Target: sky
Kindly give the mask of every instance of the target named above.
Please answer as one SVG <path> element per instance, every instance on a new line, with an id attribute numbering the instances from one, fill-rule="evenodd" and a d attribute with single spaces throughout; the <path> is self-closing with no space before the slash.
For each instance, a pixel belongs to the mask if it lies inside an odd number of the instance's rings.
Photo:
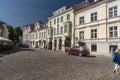
<path id="1" fill-rule="evenodd" d="M 41 22 L 45 23 L 47 22 L 47 18 L 51 15 L 53 14 L 51 13 L 58 9 L 64 6 L 73 6 L 73 5 L 81 2 L 85 0 L 0 0 L 0 21 L 2 21 L 8 24 L 14 26 L 12 27 L 16 27 L 18 26 L 22 27 L 27 24 L 34 23 L 35 23 L 39 21 L 43 21 Z M 89 0 L 89 2 L 91 2 L 94 0 Z"/>

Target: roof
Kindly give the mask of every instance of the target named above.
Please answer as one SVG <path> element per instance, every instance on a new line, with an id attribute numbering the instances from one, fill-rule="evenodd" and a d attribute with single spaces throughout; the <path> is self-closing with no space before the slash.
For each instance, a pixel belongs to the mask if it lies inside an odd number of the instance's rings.
<path id="1" fill-rule="evenodd" d="M 30 24 L 30 27 L 31 31 L 34 30 L 35 26 L 34 24 Z"/>
<path id="2" fill-rule="evenodd" d="M 89 5 L 91 4 L 88 2 L 82 2 L 80 3 L 79 3 L 75 5 L 74 6 L 74 10 L 75 12 L 80 10 L 88 6 Z"/>
<path id="3" fill-rule="evenodd" d="M 104 0 L 98 0 L 95 2 L 90 3 L 86 2 L 82 2 L 75 5 L 74 6 L 74 10 L 75 12 L 85 8 L 96 4 Z"/>
<path id="4" fill-rule="evenodd" d="M 0 20 L 0 24 L 7 24 L 5 22 L 1 21 Z"/>

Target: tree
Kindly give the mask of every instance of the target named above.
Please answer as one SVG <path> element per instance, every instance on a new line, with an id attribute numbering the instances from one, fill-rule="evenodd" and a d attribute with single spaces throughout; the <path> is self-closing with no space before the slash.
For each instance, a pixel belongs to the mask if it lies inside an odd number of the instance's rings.
<path id="1" fill-rule="evenodd" d="M 14 37 L 17 42 L 19 42 L 19 36 L 22 36 L 23 33 L 21 27 L 15 27 L 14 32 Z"/>
<path id="2" fill-rule="evenodd" d="M 7 25 L 7 26 L 9 33 L 9 39 L 13 41 L 14 41 L 14 30 L 12 26 L 11 25 Z"/>

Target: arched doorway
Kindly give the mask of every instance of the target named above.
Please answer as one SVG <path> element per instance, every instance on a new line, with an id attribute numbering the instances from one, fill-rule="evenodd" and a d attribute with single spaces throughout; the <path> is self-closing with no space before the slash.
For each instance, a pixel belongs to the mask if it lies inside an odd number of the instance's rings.
<path id="1" fill-rule="evenodd" d="M 48 44 L 48 49 L 51 50 L 52 50 L 52 41 L 50 40 Z"/>
<path id="2" fill-rule="evenodd" d="M 71 38 L 67 37 L 65 40 L 65 47 L 71 47 Z"/>

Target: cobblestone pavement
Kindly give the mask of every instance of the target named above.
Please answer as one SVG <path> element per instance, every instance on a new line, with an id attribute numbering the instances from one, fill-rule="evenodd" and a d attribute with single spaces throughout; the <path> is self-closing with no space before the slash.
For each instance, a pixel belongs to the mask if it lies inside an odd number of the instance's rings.
<path id="1" fill-rule="evenodd" d="M 0 59 L 0 80 L 120 80 L 120 78 L 119 74 L 117 75 L 115 75 L 112 71 L 112 70 L 114 66 L 112 62 L 106 57 L 98 56 L 81 57 L 72 55 L 67 55 L 63 52 L 54 52 L 49 50 L 39 49 L 33 49 L 35 50 L 29 49 L 18 49 L 20 50 L 13 53 L 9 55 L 10 51 L 4 52 L 6 55 L 1 56 Z"/>

